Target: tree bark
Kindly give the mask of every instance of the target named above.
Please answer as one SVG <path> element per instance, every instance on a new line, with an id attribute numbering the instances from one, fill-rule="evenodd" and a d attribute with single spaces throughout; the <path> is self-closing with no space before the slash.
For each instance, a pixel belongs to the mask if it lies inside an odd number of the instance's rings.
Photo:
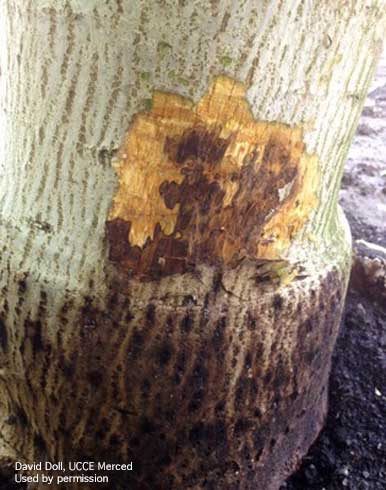
<path id="1" fill-rule="evenodd" d="M 1 129 L 4 137 L 0 140 L 1 186 L 0 460 L 4 463 L 18 461 L 133 461 L 133 472 L 111 474 L 108 488 L 169 489 L 277 489 L 307 450 L 321 428 L 326 408 L 328 375 L 350 268 L 350 232 L 336 201 L 344 162 L 381 49 L 385 26 L 386 1 L 335 0 L 327 2 L 292 0 L 202 1 L 0 0 Z"/>

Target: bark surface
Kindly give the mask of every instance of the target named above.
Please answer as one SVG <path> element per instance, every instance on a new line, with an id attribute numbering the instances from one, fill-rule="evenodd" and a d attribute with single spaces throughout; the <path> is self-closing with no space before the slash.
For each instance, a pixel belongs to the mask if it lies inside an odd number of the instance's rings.
<path id="1" fill-rule="evenodd" d="M 303 455 L 321 427 L 325 411 L 327 378 L 346 286 L 350 252 L 349 230 L 336 201 L 344 160 L 380 50 L 385 27 L 386 1 L 281 1 L 209 2 L 0 0 L 1 131 L 1 204 L 0 455 L 1 462 L 52 460 L 134 461 L 133 473 L 111 475 L 108 488 L 169 489 L 276 489 Z"/>

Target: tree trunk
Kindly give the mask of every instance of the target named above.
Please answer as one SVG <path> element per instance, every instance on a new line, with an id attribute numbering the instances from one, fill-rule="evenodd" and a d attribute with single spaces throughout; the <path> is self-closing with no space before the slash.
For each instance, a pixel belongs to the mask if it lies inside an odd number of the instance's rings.
<path id="1" fill-rule="evenodd" d="M 320 430 L 325 413 L 331 355 L 338 329 L 350 263 L 350 233 L 336 200 L 344 161 L 379 54 L 385 26 L 385 1 L 332 0 L 326 3 L 301 0 L 222 1 L 90 0 L 0 0 L 1 138 L 1 201 L 0 458 L 3 464 L 16 461 L 133 461 L 133 471 L 110 473 L 107 488 L 156 489 L 276 489 L 297 464 Z M 80 488 L 79 483 L 64 488 Z"/>

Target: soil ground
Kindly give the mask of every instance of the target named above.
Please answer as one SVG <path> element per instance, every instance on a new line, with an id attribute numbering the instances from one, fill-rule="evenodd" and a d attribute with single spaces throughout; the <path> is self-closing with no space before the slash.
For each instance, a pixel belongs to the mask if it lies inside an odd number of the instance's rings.
<path id="1" fill-rule="evenodd" d="M 334 356 L 330 381 L 329 400 L 329 409 L 325 426 L 296 473 L 282 486 L 282 490 L 386 490 L 386 305 L 350 286 L 341 330 Z M 361 239 L 386 247 L 386 56 L 384 56 L 369 94 L 349 156 L 342 185 L 341 202 L 351 226 L 355 250 L 356 240 Z M 15 485 L 0 475 L 0 490 L 22 489 L 23 485 Z"/>
<path id="2" fill-rule="evenodd" d="M 330 380 L 329 401 L 329 409 L 326 424 L 319 437 L 305 458 L 299 470 L 282 486 L 282 490 L 336 490 L 340 489 L 359 490 L 386 490 L 386 392 L 385 388 L 386 372 L 386 311 L 369 299 L 350 288 L 346 305 L 345 316 L 335 352 Z"/>

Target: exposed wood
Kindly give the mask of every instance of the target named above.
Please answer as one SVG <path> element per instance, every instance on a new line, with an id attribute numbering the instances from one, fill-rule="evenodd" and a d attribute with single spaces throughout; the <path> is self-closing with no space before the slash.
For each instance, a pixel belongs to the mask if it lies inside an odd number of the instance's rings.
<path id="1" fill-rule="evenodd" d="M 115 164 L 119 178 L 120 186 L 109 216 L 108 233 L 110 244 L 110 257 L 128 270 L 146 277 L 190 271 L 195 263 L 222 264 L 234 265 L 244 258 L 266 257 L 277 260 L 286 250 L 298 231 L 303 227 L 316 203 L 318 180 L 318 158 L 306 154 L 301 129 L 277 123 L 256 122 L 245 99 L 246 87 L 226 77 L 216 79 L 196 106 L 184 98 L 160 92 L 155 92 L 151 111 L 138 114 L 135 118 Z"/>

